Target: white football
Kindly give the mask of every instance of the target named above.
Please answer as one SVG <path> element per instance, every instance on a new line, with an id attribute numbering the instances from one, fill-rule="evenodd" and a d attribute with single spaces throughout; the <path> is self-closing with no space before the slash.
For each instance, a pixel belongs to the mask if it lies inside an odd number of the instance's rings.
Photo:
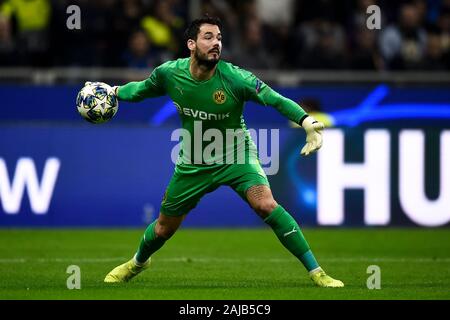
<path id="1" fill-rule="evenodd" d="M 77 109 L 83 118 L 92 123 L 103 123 L 112 119 L 118 110 L 118 100 L 113 88 L 106 83 L 98 82 L 86 82 L 85 86 L 79 91 L 76 101 Z"/>

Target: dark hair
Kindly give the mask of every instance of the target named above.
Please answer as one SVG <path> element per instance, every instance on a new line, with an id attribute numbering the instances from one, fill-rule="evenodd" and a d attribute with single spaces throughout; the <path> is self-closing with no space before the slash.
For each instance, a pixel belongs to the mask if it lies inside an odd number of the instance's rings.
<path id="1" fill-rule="evenodd" d="M 210 15 L 205 14 L 202 18 L 196 19 L 192 21 L 186 30 L 184 36 L 186 41 L 190 39 L 196 40 L 199 32 L 200 30 L 201 25 L 205 24 L 209 24 L 216 25 L 221 29 L 222 29 L 222 24 L 220 18 L 214 17 L 208 16 Z"/>

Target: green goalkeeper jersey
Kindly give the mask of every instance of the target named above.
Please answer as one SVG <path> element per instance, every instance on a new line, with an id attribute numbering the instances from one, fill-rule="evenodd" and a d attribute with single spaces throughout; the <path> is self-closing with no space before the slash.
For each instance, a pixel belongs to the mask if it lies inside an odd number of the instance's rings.
<path id="1" fill-rule="evenodd" d="M 154 69 L 149 78 L 139 82 L 131 82 L 118 88 L 118 100 L 136 102 L 148 98 L 165 95 L 169 95 L 178 111 L 182 124 L 182 145 L 177 163 L 187 165 L 210 165 L 228 163 L 241 163 L 257 159 L 256 148 L 246 127 L 243 117 L 243 110 L 245 102 L 250 100 L 265 106 L 273 106 L 290 120 L 299 123 L 307 114 L 299 105 L 277 93 L 251 73 L 224 61 L 219 61 L 214 75 L 209 80 L 201 81 L 194 79 L 190 73 L 190 57 L 167 62 Z"/>

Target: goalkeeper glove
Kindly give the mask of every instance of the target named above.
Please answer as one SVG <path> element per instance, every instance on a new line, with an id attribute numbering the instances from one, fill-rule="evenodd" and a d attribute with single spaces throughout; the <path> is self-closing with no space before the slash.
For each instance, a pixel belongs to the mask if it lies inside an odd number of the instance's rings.
<path id="1" fill-rule="evenodd" d="M 301 151 L 301 155 L 306 156 L 316 151 L 321 148 L 322 144 L 322 131 L 324 128 L 324 124 L 316 120 L 311 116 L 307 116 L 303 121 L 301 125 L 304 129 L 306 133 L 306 143 Z"/>

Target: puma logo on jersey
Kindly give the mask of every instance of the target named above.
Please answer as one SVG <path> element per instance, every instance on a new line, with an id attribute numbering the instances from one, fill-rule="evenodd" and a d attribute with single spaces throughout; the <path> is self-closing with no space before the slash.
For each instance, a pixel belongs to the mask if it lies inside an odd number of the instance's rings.
<path id="1" fill-rule="evenodd" d="M 177 86 L 174 88 L 177 89 L 179 91 L 180 95 L 183 95 L 183 89 L 181 87 Z"/>

